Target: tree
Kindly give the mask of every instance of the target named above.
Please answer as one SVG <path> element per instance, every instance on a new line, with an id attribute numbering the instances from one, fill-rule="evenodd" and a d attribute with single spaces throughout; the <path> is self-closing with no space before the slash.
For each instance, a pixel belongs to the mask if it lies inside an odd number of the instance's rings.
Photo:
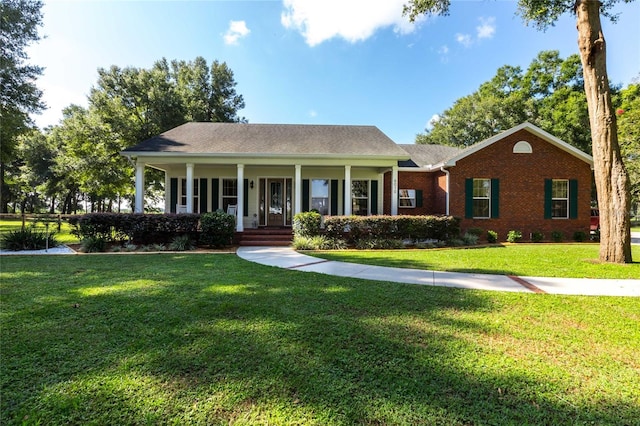
<path id="1" fill-rule="evenodd" d="M 559 57 L 559 51 L 544 51 L 539 53 L 526 70 L 508 65 L 501 67 L 490 81 L 483 83 L 477 91 L 456 101 L 453 106 L 443 112 L 430 130 L 417 136 L 416 143 L 431 143 L 467 147 L 523 122 L 528 121 L 557 136 L 580 149 L 586 151 L 591 151 L 587 104 L 581 77 L 582 73 L 580 61 L 578 55 L 572 55 L 565 60 Z"/>
<path id="2" fill-rule="evenodd" d="M 630 178 L 630 189 L 632 202 L 636 205 L 637 210 L 640 206 L 640 82 L 635 84 L 631 84 L 626 88 L 620 91 L 617 101 L 616 115 L 618 116 L 618 132 L 621 152 Z"/>
<path id="3" fill-rule="evenodd" d="M 41 92 L 36 86 L 34 81 L 42 72 L 42 68 L 37 66 L 25 64 L 28 57 L 25 50 L 30 43 L 39 40 L 38 27 L 42 24 L 41 1 L 37 0 L 1 0 L 0 5 L 0 117 L 1 122 L 0 131 L 0 212 L 7 212 L 8 202 L 7 194 L 8 190 L 5 181 L 5 173 L 6 165 L 14 159 L 18 136 L 27 132 L 32 127 L 28 114 L 41 111 L 45 106 L 41 101 Z"/>
<path id="4" fill-rule="evenodd" d="M 527 23 L 531 23 L 543 30 L 554 24 L 562 14 L 569 12 L 576 16 L 578 35 L 578 46 L 582 67 L 589 114 L 594 162 L 594 172 L 600 215 L 601 237 L 599 260 L 606 262 L 632 263 L 630 227 L 630 187 L 628 175 L 622 158 L 618 141 L 616 116 L 613 110 L 606 64 L 606 45 L 601 25 L 601 14 L 615 22 L 616 17 L 609 11 L 619 0 L 519 0 L 519 13 Z M 404 13 L 413 21 L 421 14 L 448 15 L 451 0 L 410 0 L 404 8 Z M 621 0 L 629 3 L 633 0 Z"/>

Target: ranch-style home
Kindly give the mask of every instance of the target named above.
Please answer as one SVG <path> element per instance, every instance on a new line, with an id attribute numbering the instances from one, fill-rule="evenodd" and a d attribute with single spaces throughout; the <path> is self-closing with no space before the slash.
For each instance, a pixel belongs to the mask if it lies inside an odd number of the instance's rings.
<path id="1" fill-rule="evenodd" d="M 576 231 L 589 232 L 593 160 L 590 156 L 529 123 L 525 123 L 464 149 L 435 145 L 398 145 L 374 126 L 258 124 L 234 123 L 186 123 L 123 151 L 136 164 L 136 187 L 135 212 L 143 212 L 144 168 L 151 167 L 165 172 L 165 212 L 201 213 L 221 209 L 237 215 L 237 233 L 249 228 L 289 228 L 296 213 L 315 209 L 324 215 L 446 215 L 461 217 L 461 229 L 478 228 L 497 231 L 502 241 L 509 230 L 520 230 L 525 237 L 534 232 L 542 232 L 549 238 L 551 231 L 561 231 L 568 240 Z"/>

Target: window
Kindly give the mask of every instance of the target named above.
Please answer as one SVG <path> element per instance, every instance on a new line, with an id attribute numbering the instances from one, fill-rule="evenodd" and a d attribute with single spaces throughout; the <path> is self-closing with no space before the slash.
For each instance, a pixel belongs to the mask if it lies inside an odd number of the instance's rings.
<path id="1" fill-rule="evenodd" d="M 237 179 L 222 179 L 222 210 L 226 212 L 229 205 L 238 205 L 237 192 Z"/>
<path id="2" fill-rule="evenodd" d="M 322 215 L 329 215 L 329 180 L 325 179 L 313 179 L 311 182 L 311 210 L 315 209 Z"/>
<path id="3" fill-rule="evenodd" d="M 193 213 L 199 213 L 199 179 L 193 179 Z M 186 206 L 187 202 L 187 180 L 184 178 L 181 179 L 180 205 Z"/>
<path id="4" fill-rule="evenodd" d="M 561 218 L 565 219 L 569 217 L 569 180 L 552 180 L 552 193 L 551 216 L 553 218 Z"/>
<path id="5" fill-rule="evenodd" d="M 365 216 L 369 214 L 369 181 L 365 180 L 352 180 L 352 214 L 357 215 L 363 215 Z"/>
<path id="6" fill-rule="evenodd" d="M 399 189 L 399 207 L 406 208 L 416 208 L 416 189 Z"/>
<path id="7" fill-rule="evenodd" d="M 473 179 L 473 218 L 490 218 L 491 184 L 491 179 Z"/>

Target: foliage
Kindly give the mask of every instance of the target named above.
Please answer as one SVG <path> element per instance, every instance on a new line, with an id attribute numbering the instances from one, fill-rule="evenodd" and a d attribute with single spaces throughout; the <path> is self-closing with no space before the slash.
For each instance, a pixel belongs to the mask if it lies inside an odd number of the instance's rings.
<path id="1" fill-rule="evenodd" d="M 295 250 L 325 250 L 331 248 L 329 241 L 325 236 L 319 235 L 315 235 L 311 236 L 307 235 L 294 235 L 292 246 Z"/>
<path id="2" fill-rule="evenodd" d="M 189 235 L 181 235 L 174 237 L 169 246 L 169 250 L 174 251 L 184 251 L 193 250 L 195 247 Z"/>
<path id="3" fill-rule="evenodd" d="M 538 243 L 543 241 L 544 239 L 544 235 L 542 232 L 536 231 L 532 233 L 531 237 L 531 241 L 535 243 Z"/>
<path id="4" fill-rule="evenodd" d="M 48 247 L 51 248 L 58 246 L 59 244 L 55 236 L 56 232 L 52 231 L 48 233 L 43 229 L 38 229 L 33 225 L 28 225 L 23 228 L 9 231 L 2 234 L 0 241 L 2 248 L 10 251 L 31 250 L 40 250 Z"/>
<path id="5" fill-rule="evenodd" d="M 577 242 L 583 242 L 587 240 L 587 236 L 585 232 L 581 231 L 575 231 L 573 235 L 573 240 Z"/>
<path id="6" fill-rule="evenodd" d="M 481 141 L 524 122 L 529 121 L 568 143 L 586 152 L 591 151 L 588 113 L 580 60 L 578 55 L 571 55 L 565 60 L 561 59 L 558 51 L 542 51 L 531 63 L 525 73 L 521 68 L 507 65 L 499 68 L 496 74 L 490 81 L 483 83 L 477 91 L 456 101 L 452 107 L 442 112 L 426 133 L 417 135 L 416 143 L 440 144 L 466 147 Z"/>
<path id="7" fill-rule="evenodd" d="M 81 240 L 81 251 L 87 253 L 91 253 L 102 252 L 106 251 L 107 245 L 107 241 L 104 236 L 100 235 L 91 235 L 86 237 Z"/>
<path id="8" fill-rule="evenodd" d="M 358 240 L 368 237 L 373 237 L 388 240 L 401 240 L 405 239 L 420 240 L 440 240 L 445 241 L 458 236 L 460 232 L 460 219 L 448 216 L 410 216 L 333 216 L 325 218 L 325 227 L 326 235 L 331 239 L 343 239 L 349 244 L 356 244 Z"/>
<path id="9" fill-rule="evenodd" d="M 474 233 L 467 232 L 463 235 L 462 240 L 465 245 L 472 246 L 470 245 L 475 245 L 477 244 L 479 239 L 479 235 Z"/>
<path id="10" fill-rule="evenodd" d="M 28 114 L 41 111 L 45 106 L 41 100 L 42 92 L 35 86 L 35 80 L 42 74 L 43 68 L 39 66 L 24 64 L 28 58 L 27 49 L 30 44 L 39 40 L 38 29 L 42 24 L 42 0 L 3 0 L 0 4 L 1 29 L 0 34 L 0 99 L 0 116 L 2 121 L 0 128 L 0 213 L 6 213 L 10 190 L 5 180 L 6 166 L 15 159 L 18 136 L 28 131 L 33 126 Z"/>
<path id="11" fill-rule="evenodd" d="M 522 239 L 522 235 L 521 231 L 515 230 L 510 230 L 508 233 L 507 237 L 507 241 L 511 243 L 515 243 L 520 241 Z"/>
<path id="12" fill-rule="evenodd" d="M 497 242 L 498 238 L 498 236 L 497 232 L 492 230 L 488 230 L 487 233 L 487 242 L 492 244 Z"/>
<path id="13" fill-rule="evenodd" d="M 551 233 L 551 237 L 553 242 L 558 243 L 562 242 L 564 240 L 564 236 L 563 232 L 559 231 L 552 231 Z"/>
<path id="14" fill-rule="evenodd" d="M 294 217 L 293 225 L 293 229 L 294 235 L 304 237 L 310 237 L 319 235 L 321 231 L 321 222 L 322 218 L 319 212 L 312 211 L 307 212 L 297 213 Z"/>
<path id="15" fill-rule="evenodd" d="M 374 236 L 366 236 L 368 237 L 361 238 L 355 241 L 355 248 L 363 250 L 379 250 L 400 249 L 405 247 L 401 239 L 396 239 L 382 238 Z"/>
<path id="16" fill-rule="evenodd" d="M 99 424 L 299 424 L 310 425 L 395 424 L 482 425 L 495 424 L 635 424 L 640 413 L 636 403 L 637 355 L 640 350 L 640 331 L 637 326 L 637 302 L 634 298 L 553 296 L 404 285 L 290 271 L 248 263 L 230 254 L 188 256 L 145 255 L 121 256 L 105 255 L 56 257 L 55 266 L 17 255 L 0 268 L 2 326 L 1 415 L 4 424 Z M 464 256 L 480 250 L 462 250 Z"/>
<path id="17" fill-rule="evenodd" d="M 73 216 L 68 219 L 73 228 L 73 233 L 81 239 L 92 237 L 99 237 L 108 242 L 123 241 L 127 240 L 141 243 L 168 242 L 177 235 L 187 234 L 196 239 L 200 214 L 167 214 L 161 215 L 143 214 L 93 213 L 84 215 Z"/>
<path id="18" fill-rule="evenodd" d="M 617 106 L 616 114 L 617 118 L 619 142 L 621 152 L 630 181 L 630 189 L 632 202 L 636 204 L 636 208 L 640 208 L 640 97 L 640 80 L 633 84 L 631 84 L 626 88 L 620 91 L 619 96 L 614 98 L 614 102 Z"/>
<path id="19" fill-rule="evenodd" d="M 235 217 L 220 210 L 218 211 L 205 213 L 201 215 L 200 220 L 201 233 L 198 240 L 204 245 L 216 247 L 224 247 L 231 244 L 235 233 Z"/>

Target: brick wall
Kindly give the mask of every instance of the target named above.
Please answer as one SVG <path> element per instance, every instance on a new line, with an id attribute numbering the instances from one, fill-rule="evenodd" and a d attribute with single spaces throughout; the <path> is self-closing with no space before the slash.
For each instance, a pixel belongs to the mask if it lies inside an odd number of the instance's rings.
<path id="1" fill-rule="evenodd" d="M 422 207 L 408 208 L 398 207 L 398 214 L 403 215 L 420 215 L 445 214 L 444 191 L 444 186 L 441 188 L 438 184 L 438 178 L 445 175 L 442 172 L 430 173 L 422 171 L 409 172 L 399 171 L 398 176 L 398 189 L 413 189 L 422 191 Z M 384 214 L 389 215 L 391 212 L 391 171 L 384 174 Z"/>
<path id="2" fill-rule="evenodd" d="M 549 241 L 552 231 L 563 231 L 566 240 L 571 241 L 575 231 L 589 232 L 592 175 L 589 164 L 526 131 L 521 130 L 457 162 L 456 166 L 450 168 L 450 214 L 462 218 L 461 229 L 480 228 L 498 232 L 500 241 L 504 241 L 509 230 L 518 230 L 522 232 L 524 241 L 528 241 L 532 232 L 542 232 Z M 499 179 L 499 219 L 465 219 L 465 178 L 482 178 Z M 544 219 L 544 183 L 545 179 L 576 179 L 578 183 L 578 217 L 574 219 Z M 513 154 L 513 145 L 520 140 L 528 141 L 534 151 L 530 154 Z"/>

